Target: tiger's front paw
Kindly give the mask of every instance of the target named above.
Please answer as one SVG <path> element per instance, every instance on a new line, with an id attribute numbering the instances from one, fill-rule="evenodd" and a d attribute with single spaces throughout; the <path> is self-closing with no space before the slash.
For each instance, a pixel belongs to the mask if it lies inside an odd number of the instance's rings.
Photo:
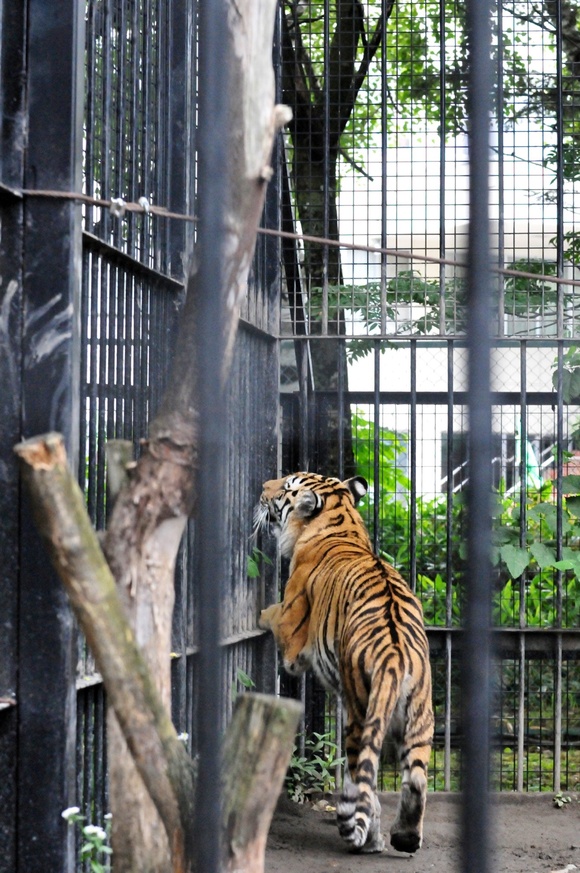
<path id="1" fill-rule="evenodd" d="M 281 604 L 277 603 L 272 605 L 261 611 L 258 622 L 258 626 L 262 629 L 267 630 L 274 630 L 279 618 L 281 610 Z"/>

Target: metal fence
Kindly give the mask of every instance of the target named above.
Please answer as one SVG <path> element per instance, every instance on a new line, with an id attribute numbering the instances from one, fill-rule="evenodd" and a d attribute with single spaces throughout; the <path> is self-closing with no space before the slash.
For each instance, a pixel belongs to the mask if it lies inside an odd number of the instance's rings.
<path id="1" fill-rule="evenodd" d="M 433 788 L 458 788 L 463 740 L 459 678 L 467 600 L 475 583 L 464 545 L 468 532 L 467 493 L 485 465 L 493 495 L 492 549 L 488 611 L 494 633 L 491 783 L 496 788 L 560 791 L 578 788 L 580 708 L 580 665 L 577 480 L 579 393 L 574 386 L 578 375 L 577 145 L 574 112 L 578 82 L 571 49 L 577 25 L 569 28 L 567 4 L 502 3 L 489 14 L 491 70 L 471 108 L 475 114 L 493 80 L 491 105 L 468 161 L 468 90 L 485 27 L 475 33 L 468 56 L 469 29 L 463 7 L 426 0 L 418 4 L 373 3 L 363 7 L 284 6 L 282 50 L 284 98 L 295 111 L 286 146 L 289 157 L 288 211 L 306 237 L 295 258 L 285 258 L 288 297 L 282 325 L 284 472 L 304 466 L 341 477 L 357 468 L 372 484 L 364 510 L 377 549 L 402 571 L 423 602 L 431 643 L 435 680 L 436 742 L 430 781 Z M 489 243 L 494 290 L 487 317 L 473 286 L 488 284 L 486 267 L 476 275 L 472 224 L 490 212 L 474 235 Z M 308 720 L 318 731 L 335 730 L 333 703 L 308 684 Z M 476 367 L 485 376 L 489 332 L 489 381 L 478 404 L 469 362 L 483 352 Z M 482 449 L 473 421 L 489 405 Z M 396 774 L 385 764 L 384 787 L 396 785 Z M 479 306 L 479 336 L 468 331 Z"/>
<path id="2" fill-rule="evenodd" d="M 436 741 L 430 780 L 434 789 L 459 788 L 462 751 L 479 738 L 472 725 L 478 702 L 459 693 L 460 662 L 474 663 L 471 600 L 488 566 L 464 551 L 468 525 L 466 491 L 484 508 L 493 487 L 493 542 L 486 607 L 493 625 L 491 783 L 500 789 L 576 789 L 580 747 L 580 665 L 578 527 L 579 382 L 576 209 L 577 165 L 575 38 L 566 2 L 500 5 L 491 16 L 494 77 L 490 152 L 484 115 L 484 160 L 467 163 L 468 30 L 464 8 L 441 0 L 396 4 L 380 0 L 373 4 L 282 3 L 276 51 L 281 97 L 295 113 L 280 153 L 263 224 L 289 232 L 280 243 L 267 236 L 259 242 L 229 390 L 224 529 L 225 567 L 220 708 L 226 720 L 235 688 L 250 679 L 262 690 L 274 690 L 273 644 L 255 626 L 260 605 L 274 598 L 274 578 L 247 579 L 251 510 L 265 478 L 307 466 L 334 475 L 360 470 L 372 484 L 364 510 L 376 547 L 403 572 L 423 602 L 431 643 L 435 683 Z M 97 200 L 146 201 L 184 215 L 192 213 L 197 189 L 197 0 L 105 0 L 60 4 L 57 27 L 41 0 L 18 4 L 0 1 L 1 207 L 0 274 L 0 476 L 2 576 L 0 609 L 0 870 L 72 870 L 76 851 L 59 811 L 75 803 L 97 821 L 107 809 L 103 688 L 30 522 L 30 508 L 21 494 L 11 447 L 22 437 L 54 429 L 63 432 L 97 529 L 107 522 L 104 443 L 119 436 L 138 444 L 162 394 L 183 293 L 183 277 L 194 234 L 192 223 L 46 196 L 46 192 L 80 192 Z M 197 746 L 196 726 L 199 594 L 195 582 L 200 549 L 192 523 L 180 556 L 176 584 L 172 699 L 175 724 Z M 473 252 L 473 210 L 486 219 L 490 189 L 490 241 L 498 280 L 494 305 L 486 320 L 487 263 Z M 303 689 L 306 730 L 333 731 L 341 715 L 310 678 Z M 475 414 L 489 406 L 489 425 L 474 433 Z M 476 528 L 475 543 L 487 550 L 486 518 Z M 382 787 L 397 787 L 397 777 L 385 762 Z M 471 366 L 482 355 L 480 392 Z M 487 52 L 483 27 L 471 45 Z M 485 334 L 492 323 L 491 356 Z"/>
<path id="3" fill-rule="evenodd" d="M 0 3 L 2 134 L 2 287 L 0 364 L 3 382 L 1 435 L 2 581 L 0 588 L 0 870 L 76 870 L 74 836 L 59 814 L 66 807 L 77 804 L 89 821 L 102 824 L 107 808 L 105 693 L 91 656 L 76 631 L 58 579 L 52 573 L 33 528 L 29 506 L 21 500 L 12 446 L 22 438 L 53 429 L 63 432 L 96 528 L 102 531 L 107 519 L 105 442 L 113 438 L 133 441 L 136 454 L 162 396 L 176 335 L 194 232 L 192 222 L 107 205 L 107 201 L 137 202 L 140 198 L 185 219 L 193 214 L 196 193 L 197 5 L 193 0 L 67 3 L 59 7 L 57 28 L 41 2 Z M 262 481 L 275 471 L 278 381 L 279 255 L 276 239 L 260 239 L 238 337 L 229 392 L 223 501 L 225 554 L 220 713 L 225 723 L 234 697 L 249 679 L 262 691 L 273 691 L 275 674 L 271 639 L 255 626 L 260 607 L 273 596 L 265 580 L 247 578 L 252 511 Z M 192 522 L 178 560 L 173 640 L 172 700 L 175 725 L 196 748 L 200 605 L 196 581 L 200 549 Z M 275 179 L 263 221 L 278 226 Z M 83 193 L 82 206 L 58 196 L 58 191 Z"/>

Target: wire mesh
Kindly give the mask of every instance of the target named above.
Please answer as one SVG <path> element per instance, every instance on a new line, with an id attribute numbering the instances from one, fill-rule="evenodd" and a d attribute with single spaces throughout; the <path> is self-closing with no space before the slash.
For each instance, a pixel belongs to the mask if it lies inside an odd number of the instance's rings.
<path id="1" fill-rule="evenodd" d="M 435 787 L 458 786 L 459 702 L 454 698 L 465 589 L 465 492 L 473 467 L 468 416 L 465 283 L 469 208 L 466 99 L 467 55 L 465 8 L 453 2 L 383 3 L 368 4 L 283 4 L 281 57 L 283 97 L 295 114 L 284 144 L 288 162 L 287 227 L 307 235 L 283 260 L 288 295 L 280 332 L 287 339 L 283 348 L 283 472 L 292 472 L 305 460 L 312 468 L 335 476 L 353 467 L 372 483 L 362 510 L 378 550 L 401 570 L 422 599 L 432 642 L 437 722 L 432 780 Z M 490 233 L 496 285 L 491 331 L 493 538 L 493 589 L 490 610 L 500 643 L 493 731 L 493 785 L 500 788 L 573 789 L 574 735 L 578 702 L 573 693 L 578 681 L 578 488 L 578 333 L 577 178 L 577 83 L 572 50 L 576 32 L 563 3 L 541 8 L 528 1 L 495 7 L 492 18 L 493 110 L 490 122 Z M 352 443 L 331 423 L 341 403 Z"/>

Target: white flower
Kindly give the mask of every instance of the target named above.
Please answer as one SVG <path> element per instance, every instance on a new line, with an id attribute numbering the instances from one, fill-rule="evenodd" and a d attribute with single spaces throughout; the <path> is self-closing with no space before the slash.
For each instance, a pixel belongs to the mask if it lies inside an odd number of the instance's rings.
<path id="1" fill-rule="evenodd" d="M 73 806 L 62 811 L 61 815 L 66 821 L 70 821 L 71 817 L 78 815 L 80 811 L 79 807 Z"/>
<path id="2" fill-rule="evenodd" d="M 112 818 L 112 813 L 109 812 L 104 815 L 104 819 L 107 821 L 110 821 Z"/>
<path id="3" fill-rule="evenodd" d="M 103 828 L 95 825 L 88 825 L 83 828 L 83 834 L 87 837 L 94 836 L 102 841 L 105 841 L 107 836 Z"/>

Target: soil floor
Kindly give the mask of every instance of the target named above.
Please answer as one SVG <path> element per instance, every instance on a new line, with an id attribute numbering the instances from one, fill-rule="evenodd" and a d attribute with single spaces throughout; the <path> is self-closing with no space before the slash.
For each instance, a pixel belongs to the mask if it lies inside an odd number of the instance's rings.
<path id="1" fill-rule="evenodd" d="M 298 805 L 285 798 L 279 802 L 270 831 L 266 855 L 266 873 L 428 873 L 446 873 L 459 869 L 459 835 L 460 797 L 456 794 L 435 793 L 428 796 L 422 848 L 414 855 L 398 853 L 389 846 L 382 854 L 366 855 L 348 853 L 338 834 L 333 812 L 311 805 Z M 531 795 L 502 794 L 493 796 L 494 836 L 493 873 L 542 873 L 580 871 L 580 795 L 572 795 L 573 801 L 562 808 L 554 807 L 552 794 Z M 398 798 L 396 794 L 385 794 L 381 796 L 383 834 L 388 845 L 390 823 L 394 819 Z M 319 807 L 329 805 L 320 801 Z"/>

